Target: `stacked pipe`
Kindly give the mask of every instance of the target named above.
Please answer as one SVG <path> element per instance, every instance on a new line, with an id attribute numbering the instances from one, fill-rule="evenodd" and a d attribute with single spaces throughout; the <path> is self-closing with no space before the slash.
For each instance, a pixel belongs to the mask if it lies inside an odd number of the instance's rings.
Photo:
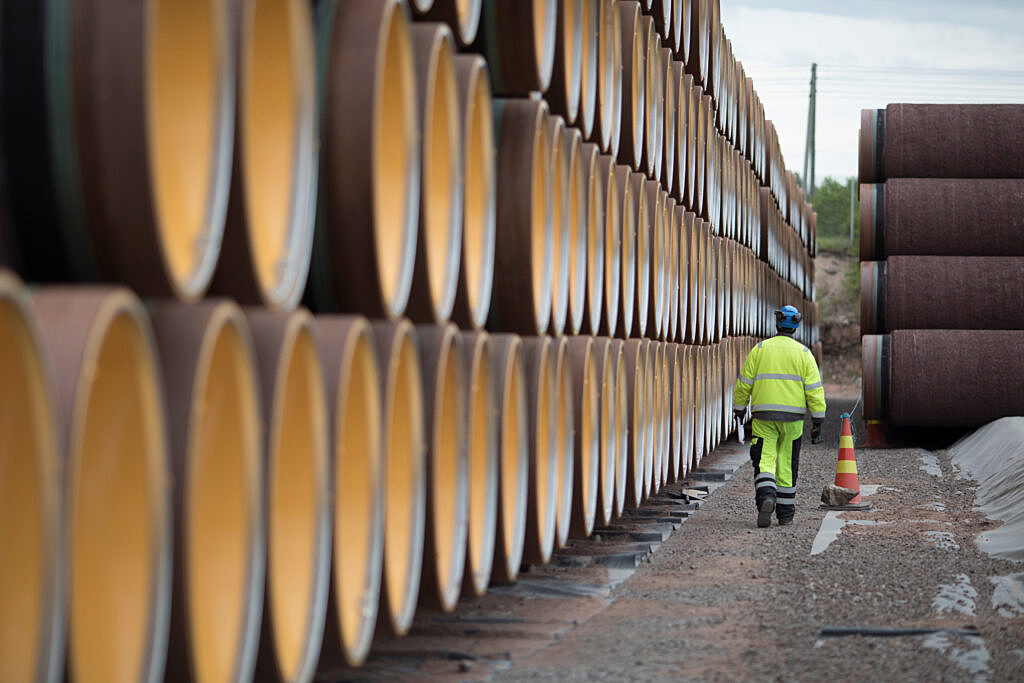
<path id="1" fill-rule="evenodd" d="M 1024 413 L 1024 401 L 1016 388 L 1024 377 L 1024 257 L 1022 207 L 1024 203 L 1024 105 L 927 105 L 891 104 L 884 110 L 862 110 L 860 140 L 861 317 L 865 418 L 897 426 L 973 427 L 1000 417 Z"/>
<path id="2" fill-rule="evenodd" d="M 772 330 L 771 309 L 791 302 L 805 312 L 802 342 L 817 341 L 813 280 L 814 213 L 785 169 L 776 133 L 721 24 L 718 1 L 554 0 L 321 0 L 248 0 L 230 3 L 76 0 L 71 9 L 91 20 L 71 22 L 49 3 L 3 3 L 0 249 L 0 464 L 0 680 L 214 678 L 303 680 L 365 661 L 375 634 L 404 635 L 421 608 L 446 611 L 497 581 L 515 581 L 523 562 L 545 562 L 572 537 L 586 537 L 696 467 L 731 431 L 731 388 L 747 350 Z"/>

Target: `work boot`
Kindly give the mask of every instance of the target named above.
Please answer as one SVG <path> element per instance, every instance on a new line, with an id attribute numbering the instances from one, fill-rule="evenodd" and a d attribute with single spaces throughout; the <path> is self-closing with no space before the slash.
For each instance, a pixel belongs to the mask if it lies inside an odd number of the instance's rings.
<path id="1" fill-rule="evenodd" d="M 794 521 L 793 517 L 783 517 L 779 516 L 778 519 L 778 525 L 782 526 L 793 525 Z"/>
<path id="2" fill-rule="evenodd" d="M 759 511 L 757 519 L 757 526 L 760 528 L 766 528 L 770 526 L 772 514 L 775 508 L 775 500 L 771 498 L 766 498 L 759 504 Z"/>

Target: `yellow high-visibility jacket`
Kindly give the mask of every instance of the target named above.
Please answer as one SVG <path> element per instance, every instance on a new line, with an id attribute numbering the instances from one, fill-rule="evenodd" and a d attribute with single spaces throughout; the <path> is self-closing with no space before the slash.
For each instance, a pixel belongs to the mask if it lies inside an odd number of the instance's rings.
<path id="1" fill-rule="evenodd" d="M 742 367 L 734 393 L 734 408 L 743 408 L 750 399 L 753 416 L 762 420 L 779 421 L 801 421 L 807 411 L 816 419 L 824 419 L 826 410 L 825 396 L 817 364 L 810 350 L 805 346 L 788 336 L 780 334 L 757 344 L 748 355 Z"/>

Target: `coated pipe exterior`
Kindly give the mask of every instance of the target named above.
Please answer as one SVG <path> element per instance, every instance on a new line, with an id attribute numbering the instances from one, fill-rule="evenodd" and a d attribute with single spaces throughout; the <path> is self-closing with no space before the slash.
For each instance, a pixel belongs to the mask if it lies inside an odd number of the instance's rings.
<path id="1" fill-rule="evenodd" d="M 862 338 L 865 418 L 884 420 L 898 426 L 937 427 L 974 427 L 1005 416 L 1022 414 L 1024 406 L 1019 388 L 1024 378 L 1024 330 L 898 330 L 889 335 L 867 335 Z"/>
<path id="2" fill-rule="evenodd" d="M 585 292 L 580 330 L 593 335 L 599 334 L 603 325 L 609 324 L 614 329 L 617 317 L 612 324 L 605 320 L 605 300 L 612 301 L 614 296 L 616 307 L 618 297 L 620 257 L 617 224 L 612 223 L 609 231 L 609 218 L 606 213 L 609 204 L 605 187 L 614 180 L 610 166 L 601 163 L 598 145 L 591 143 L 581 145 L 582 174 L 585 193 L 586 254 L 585 265 Z"/>
<path id="3" fill-rule="evenodd" d="M 621 0 L 618 5 L 621 33 L 622 67 L 622 112 L 621 134 L 617 157 L 619 162 L 635 170 L 640 170 L 643 158 L 645 121 L 646 46 L 645 35 L 639 3 L 634 0 Z"/>
<path id="4" fill-rule="evenodd" d="M 596 337 L 593 346 L 593 356 L 595 383 L 598 405 L 597 422 L 593 424 L 598 446 L 598 457 L 596 465 L 597 479 L 595 490 L 595 523 L 602 525 L 610 524 L 615 513 L 615 497 L 618 436 L 617 421 L 617 396 L 616 379 L 617 361 L 613 340 L 606 337 Z M 579 406 L 584 404 L 578 400 Z"/>
<path id="5" fill-rule="evenodd" d="M 894 256 L 883 262 L 861 262 L 861 327 L 865 334 L 877 334 L 899 329 L 991 329 L 1014 330 L 1024 329 L 1024 257 L 998 257 Z M 941 307 L 933 306 L 936 301 L 943 302 Z"/>
<path id="6" fill-rule="evenodd" d="M 474 50 L 486 57 L 491 74 L 491 79 L 495 93 L 505 96 L 524 96 L 533 91 L 546 91 L 550 84 L 554 67 L 557 17 L 556 0 L 541 0 L 526 2 L 519 0 L 485 0 L 483 8 L 481 24 Z"/>
<path id="7" fill-rule="evenodd" d="M 1024 242 L 1019 238 L 1024 231 L 1024 214 L 1018 209 L 1024 202 L 1024 179 L 894 178 L 883 183 L 860 186 L 859 210 L 860 260 L 879 260 L 895 255 L 1024 256 Z"/>
<path id="8" fill-rule="evenodd" d="M 571 240 L 573 227 L 570 216 L 570 204 L 575 195 L 569 185 L 569 151 L 564 135 L 565 127 L 563 119 L 558 116 L 548 116 L 549 138 L 551 142 L 551 183 L 553 258 L 552 301 L 550 330 L 555 335 L 561 335 L 565 330 L 569 310 L 569 290 L 571 253 L 577 246 Z"/>
<path id="9" fill-rule="evenodd" d="M 465 47 L 473 43 L 476 38 L 480 25 L 484 0 L 433 0 L 429 9 L 424 11 L 414 7 L 416 11 L 432 21 L 443 21 L 450 26 L 460 46 Z"/>
<path id="10" fill-rule="evenodd" d="M 561 116 L 569 126 L 575 123 L 579 114 L 583 74 L 583 50 L 586 37 L 584 33 L 584 0 L 561 0 L 556 3 L 556 25 L 554 41 L 554 66 L 546 98 L 554 114 Z"/>
<path id="11" fill-rule="evenodd" d="M 1001 104 L 951 105 L 929 104 L 890 104 L 884 109 L 862 109 L 859 150 L 860 183 L 878 183 L 890 178 L 910 177 L 925 178 L 947 177 L 962 178 L 1024 178 L 1024 135 L 1021 124 L 1024 120 L 1024 105 Z"/>
<path id="12" fill-rule="evenodd" d="M 595 355 L 596 346 L 592 337 L 576 337 L 568 340 L 567 365 L 571 373 L 573 404 L 572 431 L 574 440 L 572 476 L 572 520 L 569 530 L 576 536 L 588 537 L 593 529 L 601 480 L 601 450 L 605 435 L 602 430 L 601 377 L 598 373 L 598 361 Z"/>
<path id="13" fill-rule="evenodd" d="M 555 344 L 556 359 L 555 371 L 556 381 L 555 404 L 555 432 L 557 468 L 556 485 L 556 530 L 555 539 L 557 548 L 563 548 L 567 542 L 572 519 L 574 491 L 575 467 L 575 394 L 569 348 L 569 338 L 564 336 L 556 339 Z"/>

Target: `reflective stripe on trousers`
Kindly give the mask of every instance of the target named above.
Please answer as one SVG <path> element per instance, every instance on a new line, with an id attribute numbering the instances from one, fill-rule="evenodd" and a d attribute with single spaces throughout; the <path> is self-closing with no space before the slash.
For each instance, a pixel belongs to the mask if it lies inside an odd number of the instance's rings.
<path id="1" fill-rule="evenodd" d="M 755 505 L 759 506 L 762 500 L 768 497 L 775 497 L 777 507 L 777 512 L 780 516 L 791 516 L 794 510 L 800 448 L 804 421 L 784 422 L 768 421 L 755 418 L 752 423 L 751 458 L 755 471 Z"/>

